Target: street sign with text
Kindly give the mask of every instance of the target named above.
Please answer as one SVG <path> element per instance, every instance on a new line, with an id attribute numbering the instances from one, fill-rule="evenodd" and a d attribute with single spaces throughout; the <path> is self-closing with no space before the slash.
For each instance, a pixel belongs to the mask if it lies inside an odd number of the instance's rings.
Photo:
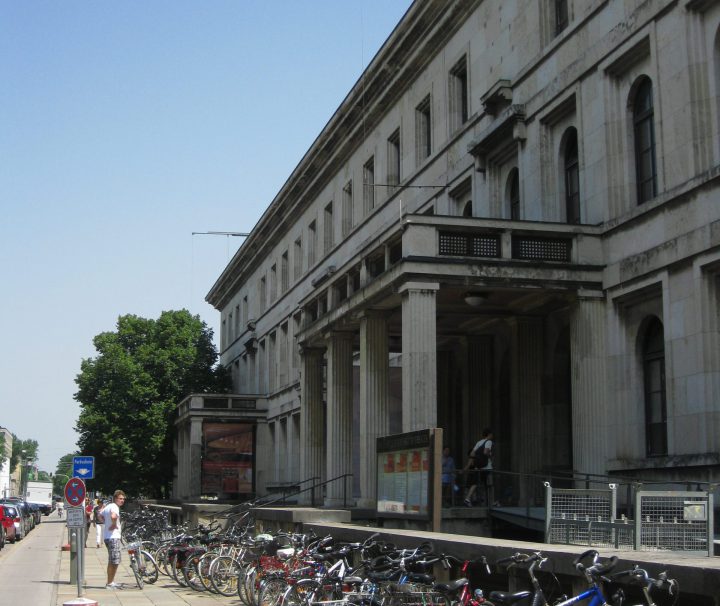
<path id="1" fill-rule="evenodd" d="M 94 470 L 95 456 L 75 456 L 73 459 L 73 465 L 72 476 L 80 478 L 84 480 L 93 479 L 94 477 Z"/>
<path id="2" fill-rule="evenodd" d="M 84 507 L 67 507 L 67 528 L 81 528 L 85 526 L 86 522 L 86 517 Z"/>

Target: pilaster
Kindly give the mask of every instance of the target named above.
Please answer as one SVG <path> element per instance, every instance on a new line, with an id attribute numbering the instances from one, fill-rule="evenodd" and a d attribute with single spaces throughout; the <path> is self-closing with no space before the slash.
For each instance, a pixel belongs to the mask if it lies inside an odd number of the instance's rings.
<path id="1" fill-rule="evenodd" d="M 572 420 L 573 450 L 573 468 L 582 472 L 605 474 L 608 451 L 606 437 L 608 430 L 608 404 L 606 362 L 607 357 L 606 340 L 606 311 L 604 299 L 585 299 L 579 301 L 572 313 L 570 342 L 571 354 Z"/>
<path id="2" fill-rule="evenodd" d="M 440 289 L 437 283 L 410 282 L 403 285 L 400 290 L 402 297 L 402 397 L 403 415 L 402 422 L 403 432 L 435 427 L 437 420 L 437 348 L 436 325 L 436 291 Z"/>
<path id="3" fill-rule="evenodd" d="M 353 370 L 352 362 L 353 348 L 353 337 L 352 333 L 333 332 L 328 335 L 327 388 L 327 479 L 331 480 L 346 474 L 351 474 L 353 470 L 352 430 Z M 325 505 L 333 507 L 349 505 L 352 494 L 352 478 L 343 478 L 330 483 L 327 487 Z"/>
<path id="4" fill-rule="evenodd" d="M 301 355 L 301 401 L 300 424 L 300 481 L 316 477 L 318 482 L 324 478 L 325 444 L 323 429 L 324 425 L 323 386 L 323 361 L 324 349 L 317 349 L 303 348 Z M 309 504 L 312 496 L 309 491 L 303 494 L 304 501 Z"/>
<path id="5" fill-rule="evenodd" d="M 377 488 L 376 484 L 377 466 L 376 439 L 389 433 L 388 403 L 389 351 L 387 321 L 385 316 L 378 312 L 366 311 L 360 319 L 360 497 L 358 505 L 362 507 L 375 507 Z"/>

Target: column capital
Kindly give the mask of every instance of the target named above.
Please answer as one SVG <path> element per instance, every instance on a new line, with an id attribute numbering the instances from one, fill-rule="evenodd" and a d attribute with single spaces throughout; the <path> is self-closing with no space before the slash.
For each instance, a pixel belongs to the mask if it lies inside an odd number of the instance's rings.
<path id="1" fill-rule="evenodd" d="M 371 308 L 358 311 L 355 316 L 358 320 L 367 319 L 388 319 L 391 315 L 392 311 L 372 309 Z"/>
<path id="2" fill-rule="evenodd" d="M 398 288 L 398 292 L 401 294 L 412 291 L 438 291 L 440 287 L 439 283 L 435 282 L 422 282 L 410 281 L 403 284 Z"/>
<path id="3" fill-rule="evenodd" d="M 321 356 L 325 354 L 326 349 L 321 347 L 306 346 L 301 344 L 298 345 L 299 354 L 302 356 Z"/>
<path id="4" fill-rule="evenodd" d="M 324 337 L 326 341 L 335 340 L 354 340 L 355 333 L 350 331 L 334 330 L 329 330 L 323 334 L 323 338 Z"/>

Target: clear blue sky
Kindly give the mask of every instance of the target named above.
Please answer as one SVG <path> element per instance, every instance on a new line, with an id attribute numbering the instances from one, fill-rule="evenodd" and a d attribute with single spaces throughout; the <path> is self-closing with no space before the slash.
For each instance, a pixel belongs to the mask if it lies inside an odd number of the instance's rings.
<path id="1" fill-rule="evenodd" d="M 186 308 L 202 317 L 217 332 L 219 316 L 203 299 L 241 240 L 190 234 L 194 231 L 249 231 L 409 6 L 410 0 L 114 0 L 0 0 L 0 316 L 3 326 L 0 353 L 0 423 L 21 438 L 39 440 L 39 467 L 53 472 L 58 458 L 75 449 L 78 406 L 73 397 L 81 359 L 94 355 L 92 336 L 114 328 L 117 316 L 128 313 L 155 318 L 164 310 Z"/>

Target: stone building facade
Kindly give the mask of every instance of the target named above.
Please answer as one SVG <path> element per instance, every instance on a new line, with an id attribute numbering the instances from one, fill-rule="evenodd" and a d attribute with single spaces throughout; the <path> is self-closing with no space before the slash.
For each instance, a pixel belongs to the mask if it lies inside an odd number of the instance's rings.
<path id="1" fill-rule="evenodd" d="M 257 447 L 264 483 L 353 474 L 358 505 L 371 505 L 375 498 L 375 439 L 381 435 L 441 426 L 458 462 L 487 426 L 493 426 L 497 440 L 495 467 L 515 472 L 621 474 L 643 478 L 718 480 L 720 455 L 720 3 L 709 0 L 423 0 L 413 4 L 271 203 L 206 298 L 222 314 L 221 361 L 232 370 L 237 393 L 268 398 L 266 444 Z M 340 502 L 340 482 L 327 487 L 326 504 Z"/>

